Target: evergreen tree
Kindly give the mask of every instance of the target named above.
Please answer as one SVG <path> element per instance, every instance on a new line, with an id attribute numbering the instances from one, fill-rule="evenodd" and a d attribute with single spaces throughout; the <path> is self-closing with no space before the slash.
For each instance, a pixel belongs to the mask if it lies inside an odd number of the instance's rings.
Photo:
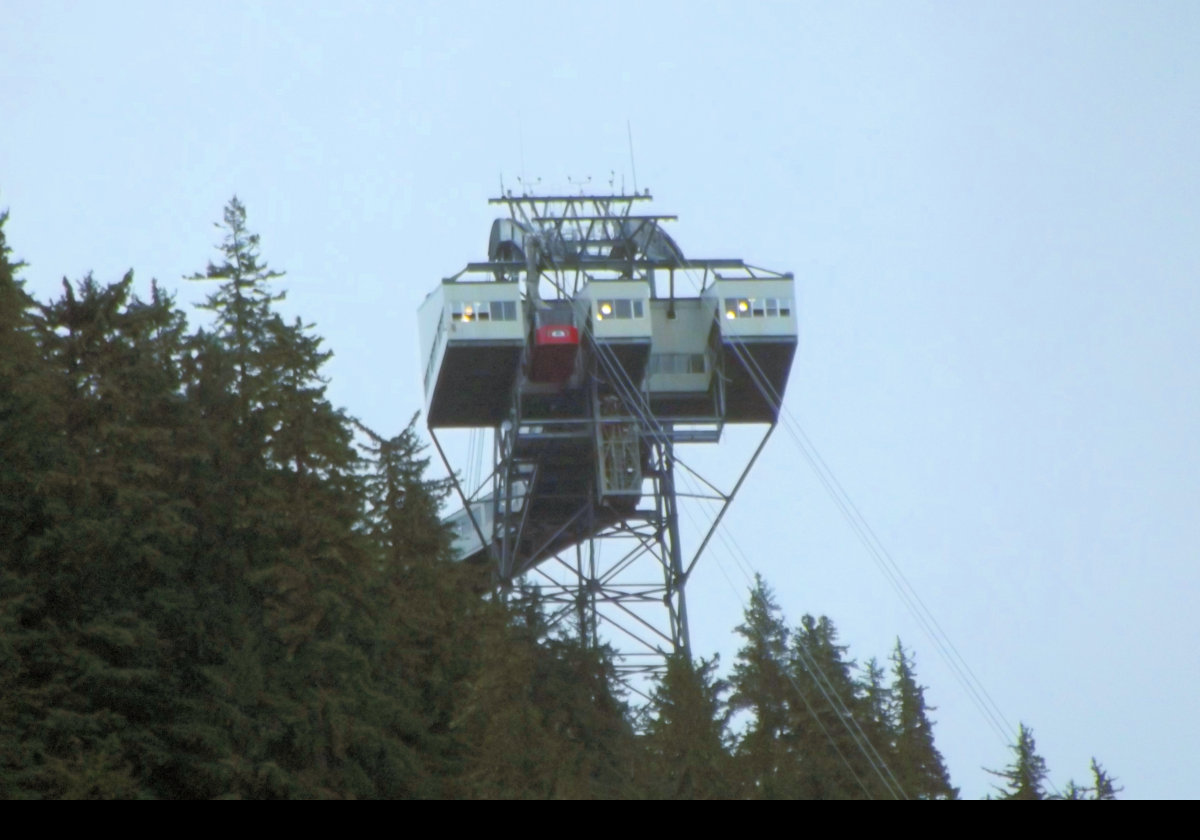
<path id="1" fill-rule="evenodd" d="M 896 733 L 892 713 L 895 692 L 885 683 L 886 673 L 873 656 L 862 669 L 862 675 L 859 681 L 861 698 L 859 720 L 871 746 L 894 772 L 898 774 L 898 762 L 895 752 Z"/>
<path id="2" fill-rule="evenodd" d="M 894 682 L 892 691 L 896 770 L 902 786 L 909 798 L 930 799 L 957 799 L 957 790 L 951 786 L 943 758 L 934 744 L 932 724 L 928 717 L 929 708 L 925 703 L 924 688 L 916 681 L 913 659 L 898 640 L 892 655 Z"/>
<path id="3" fill-rule="evenodd" d="M 4 212 L 0 214 L 0 549 L 17 555 L 24 551 L 26 539 L 40 526 L 37 511 L 29 505 L 38 473 L 52 456 L 47 450 L 52 447 L 45 433 L 53 407 L 49 397 L 51 371 L 43 362 L 34 332 L 35 303 L 24 290 L 24 285 L 17 275 L 24 263 L 12 261 L 4 229 L 9 214 Z M 0 563 L 0 569 L 12 570 L 15 557 L 10 555 L 8 563 Z"/>
<path id="4" fill-rule="evenodd" d="M 53 461 L 57 442 L 55 437 L 52 370 L 42 362 L 34 331 L 34 304 L 17 275 L 23 263 L 12 261 L 4 229 L 9 214 L 0 212 L 0 699 L 0 799 L 29 795 L 28 777 L 41 744 L 30 737 L 32 720 L 38 705 L 36 686 L 29 683 L 30 652 L 43 635 L 37 627 L 31 627 L 26 617 L 37 605 L 39 591 L 36 561 L 30 546 L 48 522 L 37 489 L 41 475 Z"/>
<path id="5" fill-rule="evenodd" d="M 235 197 L 225 209 L 222 261 L 195 278 L 221 282 L 204 306 L 216 313 L 216 333 L 195 337 L 192 368 L 198 376 L 192 391 L 211 400 L 209 441 L 219 497 L 207 510 L 208 549 L 221 556 L 213 583 L 228 615 L 216 637 L 215 660 L 203 669 L 210 725 L 224 736 L 218 751 L 233 753 L 232 774 L 211 766 L 213 783 L 241 796 L 304 796 L 371 795 L 379 793 L 361 764 L 363 726 L 356 724 L 371 693 L 354 690 L 370 682 L 371 665 L 360 645 L 374 635 L 369 598 L 371 555 L 358 527 L 363 501 L 349 419 L 326 402 L 320 368 L 330 356 L 301 321 L 288 326 L 271 307 L 283 297 L 268 286 L 282 274 L 268 270 L 259 253 L 259 235 L 248 232 L 245 208 Z"/>
<path id="6" fill-rule="evenodd" d="M 721 695 L 726 690 L 725 684 L 714 677 L 718 659 L 693 664 L 688 657 L 672 656 L 653 693 L 649 710 L 652 716 L 648 724 L 645 745 L 648 755 L 648 778 L 644 786 L 657 798 L 686 799 L 728 798 L 733 795 L 731 756 L 727 748 L 729 711 L 724 711 Z"/>
<path id="7" fill-rule="evenodd" d="M 28 544 L 28 594 L 21 611 L 23 672 L 16 697 L 25 715 L 23 726 L 27 756 L 21 796 L 147 796 L 174 759 L 164 735 L 178 711 L 176 686 L 163 668 L 176 654 L 170 630 L 181 609 L 172 587 L 189 534 L 185 511 L 171 496 L 176 460 L 171 435 L 187 423 L 173 367 L 154 351 L 170 344 L 182 325 L 169 300 L 157 295 L 149 304 L 130 298 L 132 275 L 105 287 L 88 277 L 75 288 L 66 283 L 63 298 L 41 308 L 34 327 L 41 352 L 53 375 L 45 381 L 57 411 L 43 417 L 49 437 L 57 442 L 53 457 L 38 470 L 34 501 L 41 511 L 42 525 Z"/>
<path id="8" fill-rule="evenodd" d="M 360 423 L 355 424 L 369 440 L 360 446 L 367 455 L 370 467 L 365 479 L 365 491 L 368 505 L 366 530 L 389 569 L 396 571 L 410 570 L 415 567 L 436 564 L 441 569 L 449 558 L 450 535 L 438 518 L 440 504 L 450 492 L 450 480 L 429 480 L 424 477 L 429 467 L 429 458 L 421 456 L 424 448 L 416 432 L 417 416 L 413 416 L 404 432 L 392 438 L 385 438 Z"/>
<path id="9" fill-rule="evenodd" d="M 1116 779 L 1107 773 L 1097 760 L 1093 757 L 1090 764 L 1093 780 L 1091 791 L 1095 800 L 1117 800 L 1117 795 L 1124 788 L 1116 787 Z"/>
<path id="10" fill-rule="evenodd" d="M 1053 798 L 1060 798 L 1066 800 L 1117 800 L 1116 794 L 1123 789 L 1115 787 L 1115 781 L 1093 757 L 1090 766 L 1093 782 L 1090 787 L 1078 785 L 1073 779 L 1069 780 L 1061 795 Z"/>
<path id="11" fill-rule="evenodd" d="M 504 609 L 489 613 L 488 620 L 479 626 L 476 640 L 478 659 L 464 685 L 452 726 L 463 744 L 462 764 L 457 777 L 457 795 L 470 798 L 547 799 L 561 796 L 560 779 L 566 775 L 563 768 L 571 764 L 568 754 L 573 747 L 563 741 L 553 729 L 537 693 L 546 629 L 536 600 L 522 599 L 523 612 L 511 615 Z"/>
<path id="12" fill-rule="evenodd" d="M 1044 759 L 1037 753 L 1032 731 L 1022 723 L 1019 728 L 1017 741 L 1012 747 L 1014 755 L 1014 762 L 1001 771 L 987 771 L 1005 780 L 1006 786 L 997 788 L 1001 793 L 1000 799 L 1009 800 L 1045 800 L 1045 786 L 1048 774 Z"/>
<path id="13" fill-rule="evenodd" d="M 548 727 L 560 744 L 554 796 L 560 798 L 625 799 L 640 798 L 642 791 L 635 785 L 637 745 L 629 712 L 617 679 L 612 650 L 606 647 L 594 647 L 573 636 L 550 640 L 540 647 L 539 668 L 534 684 L 533 702 L 542 709 Z"/>
<path id="14" fill-rule="evenodd" d="M 735 631 L 745 639 L 733 667 L 729 705 L 732 712 L 748 711 L 752 718 L 736 747 L 739 782 L 744 796 L 763 799 L 794 798 L 797 794 L 797 758 L 795 741 L 790 725 L 792 704 L 795 694 L 789 680 L 788 650 L 790 635 L 770 587 L 757 575 L 744 620 Z"/>
<path id="15" fill-rule="evenodd" d="M 845 658 L 845 646 L 837 644 L 837 630 L 828 618 L 805 615 L 793 634 L 790 658 L 793 681 L 800 702 L 793 704 L 791 725 L 801 753 L 801 766 L 796 797 L 813 799 L 903 798 L 885 758 L 877 752 L 862 724 L 870 714 L 851 675 L 855 663 Z"/>
<path id="16" fill-rule="evenodd" d="M 205 272 L 192 275 L 191 280 L 218 281 L 219 287 L 200 308 L 215 312 L 217 330 L 224 338 L 233 356 L 241 423 L 247 424 L 261 404 L 262 394 L 268 390 L 264 351 L 269 341 L 268 326 L 277 317 L 272 306 L 285 298 L 283 293 L 274 293 L 270 283 L 282 277 L 282 273 L 271 270 L 261 259 L 258 234 L 248 231 L 245 206 L 234 196 L 224 209 L 223 222 L 214 225 L 224 233 L 219 249 L 224 259 L 219 263 L 209 262 Z"/>
<path id="17" fill-rule="evenodd" d="M 428 462 L 416 433 L 415 416 L 402 433 L 388 439 L 358 423 L 358 427 L 368 440 L 359 446 L 367 456 L 364 483 L 367 508 L 363 529 L 371 547 L 373 570 L 373 598 L 381 626 L 387 629 L 373 643 L 381 664 L 382 683 L 399 705 L 394 720 L 403 743 L 416 747 L 410 761 L 423 767 L 429 795 L 464 795 L 459 786 L 461 750 L 455 720 L 461 714 L 460 697 L 475 674 L 484 651 L 491 649 L 479 641 L 488 637 L 503 620 L 495 605 L 485 605 L 476 594 L 486 585 L 479 570 L 448 562 L 449 536 L 438 517 L 438 504 L 447 492 L 447 482 L 425 478 Z"/>
<path id="18" fill-rule="evenodd" d="M 550 637 L 535 597 L 526 597 L 520 612 L 510 613 L 503 623 L 488 622 L 476 642 L 480 650 L 478 664 L 467 683 L 461 710 L 453 725 L 464 745 L 460 795 L 487 798 L 587 799 L 638 798 L 644 791 L 636 784 L 637 748 L 627 710 L 617 691 L 610 652 L 586 647 L 576 640 Z"/>

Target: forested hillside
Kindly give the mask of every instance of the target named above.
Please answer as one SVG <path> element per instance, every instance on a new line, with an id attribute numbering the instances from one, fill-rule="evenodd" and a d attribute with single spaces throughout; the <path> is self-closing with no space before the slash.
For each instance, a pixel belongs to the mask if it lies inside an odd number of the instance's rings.
<path id="1" fill-rule="evenodd" d="M 957 798 L 933 733 L 912 653 L 898 643 L 886 664 L 850 660 L 829 618 L 806 616 L 791 627 L 762 580 L 749 595 L 738 657 L 723 678 L 714 662 L 672 661 L 648 705 L 633 702 L 616 680 L 609 655 L 546 627 L 534 599 L 518 609 L 492 597 L 486 572 L 452 563 L 437 511 L 447 487 L 430 478 L 415 421 L 400 429 L 370 430 L 328 402 L 321 372 L 329 353 L 308 325 L 285 321 L 275 308 L 281 294 L 236 198 L 225 209 L 217 258 L 192 279 L 209 286 L 204 328 L 192 328 L 168 294 L 154 284 L 140 297 L 132 277 L 64 281 L 61 297 L 44 303 L 27 296 L 0 221 L 0 796 L 7 798 L 307 798 L 311 797 L 704 798 Z M 1006 798 L 1113 798 L 1114 782 L 1095 762 L 1091 785 L 1053 790 L 1029 731 L 1023 727 L 996 793 Z"/>

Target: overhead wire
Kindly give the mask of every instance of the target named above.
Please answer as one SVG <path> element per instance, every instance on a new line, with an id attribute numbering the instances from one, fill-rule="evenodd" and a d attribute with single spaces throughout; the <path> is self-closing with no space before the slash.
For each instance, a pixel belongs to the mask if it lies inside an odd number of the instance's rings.
<path id="1" fill-rule="evenodd" d="M 849 728 L 854 728 L 874 758 L 868 757 L 877 773 L 881 766 L 889 779 L 880 779 L 891 794 L 897 799 L 909 799 L 885 759 L 878 750 L 822 667 L 804 646 L 797 644 L 793 651 L 801 660 L 801 664 L 808 670 L 835 714 Z M 759 574 L 737 541 L 731 542 L 726 533 L 727 529 L 723 527 L 718 530 L 718 537 L 726 549 L 734 559 L 751 589 L 756 589 L 755 584 L 745 566 Z M 807 701 L 803 691 L 792 675 L 788 672 L 787 677 L 803 700 Z M 735 590 L 734 594 L 740 602 L 740 597 Z M 863 749 L 862 745 L 856 740 L 856 745 Z M 814 712 L 814 719 L 820 723 Z"/>
<path id="2" fill-rule="evenodd" d="M 883 544 L 824 460 L 799 422 L 783 402 L 780 395 L 743 341 L 732 336 L 729 343 L 766 401 L 783 421 L 784 428 L 880 571 L 930 640 L 949 669 L 988 724 L 1004 743 L 1008 743 L 1013 729 L 996 703 L 890 553 Z"/>
<path id="3" fill-rule="evenodd" d="M 783 402 L 781 396 L 743 340 L 737 336 L 726 336 L 727 342 L 742 362 L 743 367 L 777 417 L 782 418 L 784 427 L 880 570 L 927 635 L 934 643 L 935 647 L 971 700 L 1003 742 L 1008 743 L 1013 729 L 989 693 L 892 556 L 887 550 L 828 466 L 798 421 Z M 685 268 L 685 273 L 697 287 L 692 271 Z"/>
<path id="4" fill-rule="evenodd" d="M 856 721 L 836 688 L 816 663 L 801 646 L 797 649 L 803 665 L 814 675 L 814 682 L 833 712 L 844 725 L 849 736 L 878 776 L 885 789 L 896 798 L 907 798 L 892 772 Z M 673 444 L 645 402 L 643 396 L 616 359 L 614 353 L 585 328 L 585 334 L 590 341 L 598 359 L 607 372 L 611 384 L 624 405 L 635 415 L 672 460 L 683 463 L 675 454 Z M 811 717 L 824 734 L 846 767 L 869 798 L 872 794 L 819 718 L 813 706 L 790 673 L 786 675 L 806 707 Z M 718 520 L 716 524 L 722 540 L 728 544 L 722 524 Z M 552 254 L 546 254 L 551 269 L 557 271 Z M 552 279 L 551 283 L 564 295 L 566 289 Z M 745 567 L 741 567 L 743 574 L 748 576 Z M 685 482 L 690 483 L 688 476 L 684 473 Z M 730 500 L 722 495 L 727 504 Z"/>
<path id="5" fill-rule="evenodd" d="M 1014 730 L 995 701 L 881 540 L 843 487 L 769 378 L 741 336 L 723 336 L 769 406 L 881 573 L 932 642 L 947 666 L 990 726 L 1007 745 Z M 619 398 L 675 463 L 685 465 L 657 419 L 610 349 L 588 330 L 584 331 Z M 890 793 L 907 799 L 883 757 L 879 755 L 833 684 L 815 661 L 809 657 L 814 682 Z M 717 522 L 717 535 L 747 581 L 753 567 L 735 538 L 730 539 L 725 523 Z M 836 744 L 790 674 L 793 686 L 836 750 Z M 687 471 L 680 471 L 685 487 L 696 486 Z M 716 498 L 697 494 L 703 506 Z M 546 254 L 552 270 L 559 271 L 551 254 Z M 838 751 L 844 763 L 854 775 L 852 764 Z M 695 281 L 691 268 L 684 268 L 685 275 Z M 482 457 L 482 441 L 476 445 L 478 457 Z M 721 567 L 726 582 L 733 588 L 732 582 Z M 865 784 L 855 775 L 857 781 L 869 795 Z M 685 511 L 696 525 L 690 509 L 685 506 Z M 803 661 L 806 652 L 797 649 L 797 653 Z"/>
<path id="6" fill-rule="evenodd" d="M 802 646 L 797 646 L 796 651 L 805 666 L 814 677 L 814 682 L 822 696 L 845 727 L 851 739 L 875 772 L 888 793 L 898 799 L 908 798 L 888 765 L 865 733 L 836 688 L 818 664 Z M 640 391 L 636 388 L 610 348 L 597 340 L 590 330 L 585 329 L 585 333 L 609 377 L 612 384 L 623 404 L 636 416 L 675 460 L 674 448 L 658 420 L 654 416 Z M 793 676 L 785 671 L 785 675 L 805 705 L 811 716 L 857 783 L 870 799 L 870 791 L 857 773 L 853 765 L 842 752 Z M 723 523 L 718 523 L 718 531 L 722 540 L 726 540 Z"/>

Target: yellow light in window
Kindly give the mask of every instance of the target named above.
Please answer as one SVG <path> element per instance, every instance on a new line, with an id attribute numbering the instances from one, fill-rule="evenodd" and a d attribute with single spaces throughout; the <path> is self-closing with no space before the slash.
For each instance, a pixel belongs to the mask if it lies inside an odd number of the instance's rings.
<path id="1" fill-rule="evenodd" d="M 601 316 L 606 316 L 611 315 L 613 310 L 612 306 L 610 302 L 605 301 L 601 303 L 599 309 Z"/>
<path id="2" fill-rule="evenodd" d="M 733 309 L 729 309 L 726 313 L 726 319 L 736 319 L 736 314 Z"/>
<path id="3" fill-rule="evenodd" d="M 463 321 L 470 321 L 474 314 L 474 309 L 471 305 L 464 306 L 463 315 Z"/>
<path id="4" fill-rule="evenodd" d="M 746 300 L 740 300 L 738 303 L 738 307 L 739 311 L 743 312 L 747 312 L 749 309 L 749 302 Z"/>

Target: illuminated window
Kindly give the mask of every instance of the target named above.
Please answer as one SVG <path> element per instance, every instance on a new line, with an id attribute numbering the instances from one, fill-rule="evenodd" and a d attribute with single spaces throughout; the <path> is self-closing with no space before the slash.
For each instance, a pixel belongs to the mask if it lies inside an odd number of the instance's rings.
<path id="1" fill-rule="evenodd" d="M 596 307 L 598 321 L 608 318 L 625 319 L 640 318 L 644 317 L 644 304 L 642 300 L 623 299 L 599 300 Z"/>
<path id="2" fill-rule="evenodd" d="M 516 301 L 484 301 L 482 302 L 456 302 L 452 303 L 451 316 L 453 321 L 462 322 L 511 321 L 517 320 Z"/>
<path id="3" fill-rule="evenodd" d="M 725 319 L 773 317 L 781 316 L 786 317 L 791 316 L 791 299 L 766 298 L 762 299 L 750 298 L 725 298 L 724 303 L 724 315 Z"/>
<path id="4" fill-rule="evenodd" d="M 751 304 L 751 300 L 746 298 L 725 298 L 725 318 L 732 319 L 750 317 Z"/>

